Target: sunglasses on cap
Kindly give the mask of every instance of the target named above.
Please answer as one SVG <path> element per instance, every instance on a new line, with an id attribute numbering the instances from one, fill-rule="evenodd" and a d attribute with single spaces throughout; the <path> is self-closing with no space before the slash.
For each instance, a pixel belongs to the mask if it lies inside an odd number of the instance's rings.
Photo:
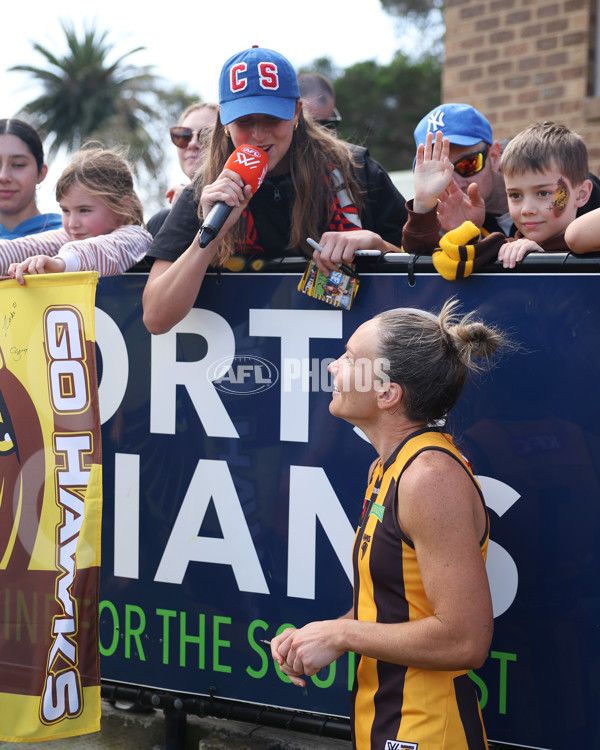
<path id="1" fill-rule="evenodd" d="M 463 177 L 467 178 L 473 176 L 478 173 L 484 168 L 489 149 L 489 145 L 486 145 L 484 149 L 467 155 L 456 161 L 453 165 L 456 172 Z"/>
<path id="2" fill-rule="evenodd" d="M 199 142 L 212 131 L 212 128 L 205 128 L 198 131 L 195 131 L 188 127 L 176 126 L 171 128 L 170 129 L 170 135 L 172 143 L 177 147 L 181 149 L 186 148 L 191 141 L 193 136 L 196 135 Z"/>

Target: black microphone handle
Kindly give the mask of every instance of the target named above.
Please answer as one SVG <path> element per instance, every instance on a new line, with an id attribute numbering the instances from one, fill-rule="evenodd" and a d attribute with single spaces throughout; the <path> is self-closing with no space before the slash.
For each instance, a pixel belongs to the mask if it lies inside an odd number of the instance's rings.
<path id="1" fill-rule="evenodd" d="M 233 208 L 225 203 L 219 201 L 214 204 L 202 225 L 199 240 L 199 246 L 202 248 L 206 247 L 219 233 Z"/>

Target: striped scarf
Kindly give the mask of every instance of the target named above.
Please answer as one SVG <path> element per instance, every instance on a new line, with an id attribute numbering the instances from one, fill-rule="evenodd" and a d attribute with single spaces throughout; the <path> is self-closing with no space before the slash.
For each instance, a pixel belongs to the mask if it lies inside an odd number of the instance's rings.
<path id="1" fill-rule="evenodd" d="M 351 196 L 345 185 L 340 171 L 336 168 L 332 167 L 330 180 L 334 188 L 333 198 L 330 204 L 328 213 L 329 219 L 327 227 L 327 231 L 350 231 L 357 230 L 362 228 L 360 216 Z M 245 240 L 242 245 L 236 245 L 236 253 L 249 254 L 264 252 L 264 248 L 259 244 L 257 231 L 251 211 L 248 207 L 241 215 L 246 227 Z"/>

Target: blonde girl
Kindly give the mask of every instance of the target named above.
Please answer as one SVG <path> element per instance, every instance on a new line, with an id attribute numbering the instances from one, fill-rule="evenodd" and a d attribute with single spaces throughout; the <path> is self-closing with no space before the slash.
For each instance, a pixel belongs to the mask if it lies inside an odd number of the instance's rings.
<path id="1" fill-rule="evenodd" d="M 75 154 L 57 183 L 56 197 L 62 212 L 62 228 L 12 240 L 0 240 L 0 273 L 17 279 L 20 284 L 24 283 L 24 274 L 53 273 L 70 271 L 97 270 L 101 276 L 117 275 L 129 269 L 144 257 L 152 238 L 143 225 L 143 209 L 134 189 L 132 173 L 125 159 L 116 151 L 97 148 L 86 148 Z"/>

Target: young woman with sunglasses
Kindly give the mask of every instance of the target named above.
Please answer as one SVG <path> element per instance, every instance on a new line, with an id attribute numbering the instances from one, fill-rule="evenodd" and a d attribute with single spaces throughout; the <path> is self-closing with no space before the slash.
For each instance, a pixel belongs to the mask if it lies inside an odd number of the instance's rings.
<path id="1" fill-rule="evenodd" d="M 179 120 L 179 124 L 170 129 L 170 135 L 171 141 L 176 148 L 178 160 L 182 171 L 191 182 L 206 152 L 206 147 L 218 115 L 218 105 L 214 103 L 198 102 L 186 107 Z M 169 213 L 169 208 L 160 211 L 151 217 L 147 223 L 147 228 L 153 236 L 157 234 Z M 165 194 L 172 208 L 185 188 L 185 184 L 181 183 L 169 188 Z"/>
<path id="2" fill-rule="evenodd" d="M 255 258 L 266 259 L 292 255 L 313 255 L 306 238 L 316 240 L 324 249 L 314 257 L 326 273 L 352 260 L 357 249 L 399 250 L 403 225 L 406 217 L 405 202 L 382 167 L 368 156 L 365 149 L 352 148 L 333 133 L 304 118 L 296 74 L 290 62 L 278 52 L 262 48 L 251 48 L 229 58 L 220 75 L 220 117 L 215 127 L 208 155 L 194 181 L 193 189 L 186 188 L 150 248 L 149 255 L 155 259 L 144 292 L 144 322 L 152 334 L 167 331 L 188 313 L 196 299 L 208 267 L 223 266 L 234 253 L 243 265 Z M 255 196 L 239 175 L 223 167 L 233 151 L 244 143 L 262 149 L 268 155 L 267 174 Z M 221 231 L 205 248 L 200 248 L 197 237 L 203 220 L 217 201 L 233 208 Z"/>
<path id="3" fill-rule="evenodd" d="M 181 169 L 188 179 L 192 180 L 200 164 L 218 115 L 218 105 L 213 103 L 198 103 L 190 106 L 183 112 L 179 125 L 170 129 L 171 142 L 176 146 L 178 159 Z M 173 203 L 178 195 L 172 194 L 172 188 L 167 193 L 166 197 Z"/>
<path id="4" fill-rule="evenodd" d="M 35 129 L 25 122 L 17 119 L 0 119 L 0 239 L 15 239 L 45 231 L 62 227 L 62 219 L 59 213 L 41 213 L 36 203 L 36 189 L 45 179 L 48 169 L 45 163 L 41 138 Z"/>

